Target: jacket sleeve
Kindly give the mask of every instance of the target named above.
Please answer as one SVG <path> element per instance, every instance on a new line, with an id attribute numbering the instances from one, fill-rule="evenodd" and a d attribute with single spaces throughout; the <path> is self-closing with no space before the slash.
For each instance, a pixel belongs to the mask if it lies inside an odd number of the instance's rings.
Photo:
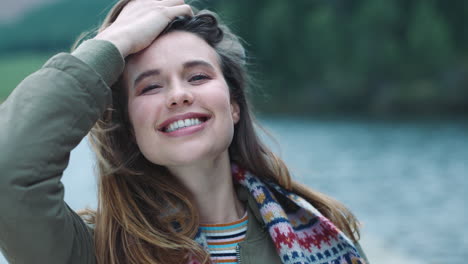
<path id="1" fill-rule="evenodd" d="M 54 56 L 38 71 L 24 79 L 0 107 L 0 247 L 6 258 L 12 263 L 81 263 L 95 263 L 92 235 L 84 222 L 64 201 L 64 191 L 61 176 L 68 164 L 70 152 L 86 135 L 111 101 L 111 91 L 109 87 L 118 77 L 124 68 L 124 62 L 118 50 L 111 43 L 104 41 L 92 40 L 82 44 L 73 55 L 64 53 Z"/>

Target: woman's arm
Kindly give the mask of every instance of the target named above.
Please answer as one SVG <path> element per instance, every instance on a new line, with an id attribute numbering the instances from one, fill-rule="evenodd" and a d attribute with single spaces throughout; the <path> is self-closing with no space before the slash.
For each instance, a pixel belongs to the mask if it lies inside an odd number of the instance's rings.
<path id="1" fill-rule="evenodd" d="M 59 54 L 48 61 L 41 69 L 24 80 L 0 107 L 0 125 L 1 129 L 0 150 L 0 245 L 7 259 L 14 263 L 94 263 L 93 240 L 84 222 L 63 201 L 64 193 L 63 186 L 60 180 L 63 172 L 68 164 L 70 152 L 88 132 L 110 102 L 111 92 L 108 85 L 116 80 L 123 68 L 124 62 L 118 50 L 110 42 L 93 40 L 85 44 L 77 50 L 77 57 L 81 55 L 88 64 L 69 54 Z"/>

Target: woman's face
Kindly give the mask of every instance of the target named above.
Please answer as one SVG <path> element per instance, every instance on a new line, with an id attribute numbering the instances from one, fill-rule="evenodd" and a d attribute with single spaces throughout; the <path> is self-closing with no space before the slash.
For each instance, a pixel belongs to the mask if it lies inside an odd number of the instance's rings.
<path id="1" fill-rule="evenodd" d="M 192 33 L 177 31 L 162 35 L 151 45 L 143 51 L 128 58 L 124 74 L 124 78 L 128 89 L 128 106 L 129 116 L 137 143 L 144 156 L 153 163 L 169 167 L 193 165 L 205 161 L 212 161 L 222 157 L 226 158 L 228 154 L 227 150 L 232 140 L 234 131 L 234 124 L 239 120 L 239 106 L 231 101 L 228 86 L 223 76 L 215 50 L 208 45 L 204 40 Z"/>

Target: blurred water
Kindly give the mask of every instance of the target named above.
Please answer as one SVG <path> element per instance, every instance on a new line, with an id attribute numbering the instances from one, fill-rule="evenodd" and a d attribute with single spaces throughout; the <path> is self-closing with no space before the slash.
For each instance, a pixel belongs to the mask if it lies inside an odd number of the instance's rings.
<path id="1" fill-rule="evenodd" d="M 270 129 L 281 146 L 282 156 L 290 166 L 296 179 L 335 197 L 346 204 L 364 224 L 364 234 L 369 234 L 378 239 L 382 247 L 401 252 L 430 264 L 462 264 L 468 257 L 468 218 L 466 207 L 468 197 L 465 193 L 468 189 L 468 121 L 425 121 L 375 122 L 363 120 L 317 121 L 282 119 L 267 119 L 263 124 Z M 381 263 L 378 259 L 373 263 Z"/>
<path id="2" fill-rule="evenodd" d="M 418 121 L 380 122 L 364 120 L 315 120 L 276 118 L 265 118 L 262 123 L 274 136 L 280 144 L 280 148 L 270 141 L 272 146 L 289 165 L 295 178 L 342 201 L 354 212 L 363 223 L 363 244 L 373 264 L 393 263 L 450 264 L 462 264 L 468 257 L 468 219 L 466 210 L 468 183 L 468 122 L 460 120 L 446 121 Z M 75 210 L 88 206 L 95 207 L 96 202 L 92 155 L 86 143 L 82 142 L 72 153 L 70 165 L 65 172 L 63 180 L 66 187 L 66 200 Z M 6 262 L 0 255 L 0 264 Z"/>

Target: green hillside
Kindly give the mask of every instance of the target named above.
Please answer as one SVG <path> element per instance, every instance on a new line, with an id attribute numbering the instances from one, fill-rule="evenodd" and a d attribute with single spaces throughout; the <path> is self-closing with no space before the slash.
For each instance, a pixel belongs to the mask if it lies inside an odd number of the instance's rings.
<path id="1" fill-rule="evenodd" d="M 80 33 L 98 26 L 98 22 L 102 20 L 105 14 L 104 10 L 110 7 L 113 2 L 106 0 L 81 0 L 77 1 L 69 0 L 62 0 L 52 4 L 46 5 L 42 8 L 37 9 L 28 14 L 25 18 L 13 24 L 0 27 L 0 34 L 1 38 L 0 45 L 0 54 L 15 52 L 30 52 L 32 51 L 45 52 L 68 49 Z"/>
<path id="2" fill-rule="evenodd" d="M 2 78 L 2 85 L 0 89 L 0 102 L 4 100 L 9 94 L 26 76 L 35 71 L 47 60 L 50 54 L 16 54 L 13 56 L 0 56 L 0 71 Z"/>

